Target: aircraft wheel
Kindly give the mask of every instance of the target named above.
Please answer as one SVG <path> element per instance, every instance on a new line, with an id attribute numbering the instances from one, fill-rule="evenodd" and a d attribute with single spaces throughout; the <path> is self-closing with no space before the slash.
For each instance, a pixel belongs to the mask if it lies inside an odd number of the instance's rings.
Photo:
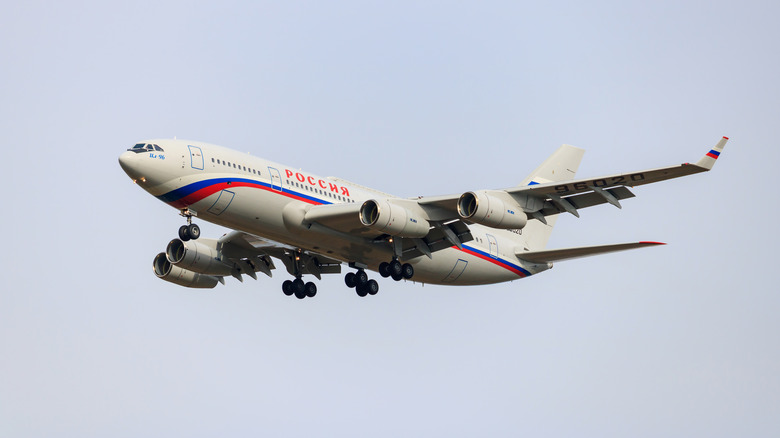
<path id="1" fill-rule="evenodd" d="M 369 281 L 368 276 L 364 270 L 363 269 L 359 269 L 355 274 L 356 283 L 358 286 L 363 285 L 364 285 Z"/>
<path id="2" fill-rule="evenodd" d="M 301 299 L 305 297 L 305 285 L 303 281 L 299 278 L 296 278 L 292 283 L 292 289 L 294 293 L 297 298 Z"/>
<path id="3" fill-rule="evenodd" d="M 389 267 L 390 269 L 390 264 L 386 262 L 383 262 L 379 264 L 378 271 L 380 275 L 384 278 L 386 278 L 390 276 L 390 272 Z"/>
<path id="4" fill-rule="evenodd" d="M 179 229 L 178 233 L 180 240 L 184 241 L 185 242 L 190 240 L 189 230 L 187 225 L 182 225 Z"/>
<path id="5" fill-rule="evenodd" d="M 361 297 L 365 297 L 368 293 L 367 284 L 363 284 L 365 285 L 360 285 L 356 287 L 356 291 L 357 295 Z"/>
<path id="6" fill-rule="evenodd" d="M 351 272 L 350 272 L 345 275 L 345 281 L 346 285 L 350 288 L 352 288 L 356 287 L 357 283 L 355 276 L 355 274 Z"/>
<path id="7" fill-rule="evenodd" d="M 294 292 L 292 287 L 292 283 L 294 283 L 290 280 L 285 280 L 282 285 L 282 289 L 284 294 L 287 296 L 291 296 Z"/>
<path id="8" fill-rule="evenodd" d="M 191 240 L 197 240 L 200 236 L 201 232 L 199 226 L 196 224 L 190 224 L 187 228 L 188 234 Z"/>
<path id="9" fill-rule="evenodd" d="M 398 281 L 402 280 L 404 278 L 402 274 L 400 274 L 392 273 L 391 276 L 393 280 Z"/>
<path id="10" fill-rule="evenodd" d="M 414 269 L 411 264 L 406 263 L 402 265 L 402 274 L 403 278 L 407 279 L 411 279 L 413 277 L 414 273 Z"/>
<path id="11" fill-rule="evenodd" d="M 395 280 L 396 276 L 402 275 L 402 269 L 403 271 L 402 264 L 397 260 L 392 260 L 389 264 L 389 273 Z"/>
<path id="12" fill-rule="evenodd" d="M 311 282 L 307 282 L 305 285 L 305 295 L 308 297 L 313 297 L 316 295 L 317 291 L 317 287 L 315 283 Z"/>
<path id="13" fill-rule="evenodd" d="M 372 295 L 376 295 L 377 294 L 379 290 L 379 286 L 377 282 L 375 280 L 371 279 L 364 286 L 368 294 Z"/>

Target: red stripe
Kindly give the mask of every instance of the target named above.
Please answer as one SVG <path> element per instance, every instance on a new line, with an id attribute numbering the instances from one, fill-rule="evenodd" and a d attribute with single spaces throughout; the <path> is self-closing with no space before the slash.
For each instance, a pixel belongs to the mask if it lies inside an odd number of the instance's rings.
<path id="1" fill-rule="evenodd" d="M 467 248 L 460 249 L 455 246 L 451 247 L 462 251 L 486 261 L 490 262 L 500 267 L 507 269 L 525 279 L 526 274 L 516 269 L 501 262 L 500 260 L 491 258 L 475 252 L 467 249 Z"/>
<path id="2" fill-rule="evenodd" d="M 181 209 L 200 201 L 213 194 L 224 189 L 240 187 L 250 187 L 280 194 L 288 197 L 297 200 L 315 205 L 319 205 L 320 203 L 316 201 L 297 196 L 291 193 L 283 192 L 278 192 L 262 185 L 238 181 L 234 181 L 230 183 L 218 183 L 208 186 L 169 204 L 176 208 Z"/>

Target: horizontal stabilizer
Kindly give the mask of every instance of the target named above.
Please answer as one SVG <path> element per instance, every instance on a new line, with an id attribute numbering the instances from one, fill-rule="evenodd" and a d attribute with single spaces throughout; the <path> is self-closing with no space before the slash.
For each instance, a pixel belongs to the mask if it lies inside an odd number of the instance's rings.
<path id="1" fill-rule="evenodd" d="M 665 243 L 655 242 L 638 242 L 632 243 L 606 245 L 583 247 L 569 248 L 553 250 L 529 251 L 515 253 L 517 257 L 523 260 L 534 263 L 543 263 L 560 261 L 597 255 L 645 247 L 661 245 L 665 245 Z"/>

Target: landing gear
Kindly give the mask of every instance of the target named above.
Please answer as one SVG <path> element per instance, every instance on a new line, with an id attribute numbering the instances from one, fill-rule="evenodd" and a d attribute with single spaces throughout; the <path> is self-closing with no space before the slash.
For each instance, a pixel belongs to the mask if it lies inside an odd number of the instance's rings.
<path id="1" fill-rule="evenodd" d="M 367 295 L 375 295 L 379 290 L 379 285 L 375 280 L 369 279 L 367 273 L 362 269 L 357 269 L 359 270 L 355 273 L 350 272 L 345 275 L 345 284 L 351 288 L 355 288 L 358 296 L 363 297 Z"/>
<path id="2" fill-rule="evenodd" d="M 317 286 L 312 282 L 304 282 L 301 278 L 297 278 L 294 280 L 285 280 L 282 285 L 283 293 L 288 296 L 295 295 L 299 299 L 303 299 L 307 297 L 314 297 L 317 292 Z"/>
<path id="3" fill-rule="evenodd" d="M 187 225 L 180 226 L 178 233 L 179 237 L 182 241 L 197 240 L 200 236 L 200 227 L 196 224 L 191 224 Z"/>
<path id="4" fill-rule="evenodd" d="M 187 225 L 180 226 L 178 233 L 179 237 L 182 241 L 197 240 L 200 236 L 201 232 L 199 227 L 197 224 L 193 224 L 192 221 L 193 213 L 187 209 L 183 209 L 179 215 L 186 217 L 187 221 Z"/>
<path id="5" fill-rule="evenodd" d="M 408 263 L 401 264 L 397 259 L 394 259 L 390 262 L 384 262 L 380 263 L 378 270 L 381 276 L 385 278 L 392 277 L 394 281 L 399 281 L 403 279 L 411 279 L 414 274 L 414 268 Z"/>

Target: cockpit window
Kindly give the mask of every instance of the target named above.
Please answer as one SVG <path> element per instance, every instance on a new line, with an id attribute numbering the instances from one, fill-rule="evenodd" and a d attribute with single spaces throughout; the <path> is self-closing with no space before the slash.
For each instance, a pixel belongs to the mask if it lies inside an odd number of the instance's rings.
<path id="1" fill-rule="evenodd" d="M 138 153 L 149 151 L 153 151 L 164 152 L 164 150 L 159 146 L 155 144 L 138 143 L 131 148 L 127 150 Z"/>

